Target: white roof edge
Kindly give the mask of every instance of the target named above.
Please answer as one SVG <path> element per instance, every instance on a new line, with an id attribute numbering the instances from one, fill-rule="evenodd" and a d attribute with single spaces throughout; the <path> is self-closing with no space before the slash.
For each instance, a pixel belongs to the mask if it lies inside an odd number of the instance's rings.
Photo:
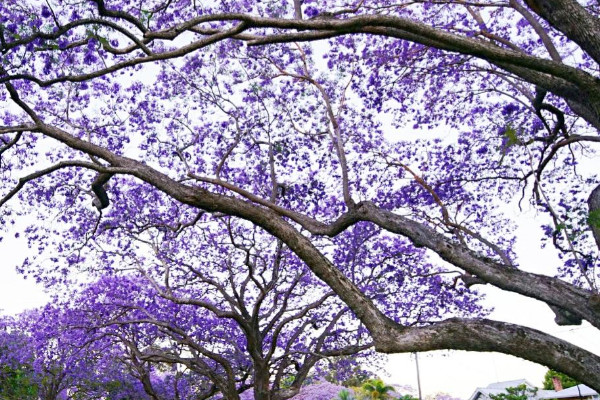
<path id="1" fill-rule="evenodd" d="M 516 380 L 511 380 L 492 383 L 485 388 L 490 389 L 505 389 L 509 387 L 514 387 L 523 384 L 525 384 L 530 387 L 535 388 L 535 386 L 525 379 L 514 379 Z"/>
<path id="2" fill-rule="evenodd" d="M 544 396 L 540 396 L 540 399 L 557 399 L 564 398 L 579 397 L 581 394 L 581 397 L 598 396 L 598 393 L 586 385 L 581 384 L 576 386 L 575 386 Z"/>
<path id="3" fill-rule="evenodd" d="M 525 379 L 520 379 L 508 381 L 498 382 L 490 384 L 486 387 L 477 387 L 468 400 L 477 400 L 482 395 L 487 395 L 505 391 L 506 388 L 524 384 L 532 388 L 538 389 L 537 394 L 535 398 L 539 400 L 561 399 L 568 398 L 585 397 L 594 397 L 598 396 L 598 393 L 589 387 L 583 384 L 562 390 L 561 391 L 547 390 L 537 388 Z"/>

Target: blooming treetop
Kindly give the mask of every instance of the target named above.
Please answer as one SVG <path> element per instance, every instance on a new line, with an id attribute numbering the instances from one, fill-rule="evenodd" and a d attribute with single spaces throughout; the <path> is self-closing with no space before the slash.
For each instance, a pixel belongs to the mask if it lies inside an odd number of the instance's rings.
<path id="1" fill-rule="evenodd" d="M 334 296 L 330 288 L 317 280 L 296 256 L 276 240 L 255 228 L 240 226 L 228 218 L 209 224 L 200 224 L 200 230 L 190 228 L 176 237 L 160 236 L 153 239 L 143 260 L 124 253 L 117 265 L 135 265 L 137 276 L 104 277 L 90 285 L 65 307 L 73 317 L 66 327 L 79 332 L 81 342 L 96 343 L 113 336 L 117 347 L 125 347 L 141 363 L 178 365 L 211 382 L 203 391 L 207 394 L 217 391 L 229 399 L 236 399 L 239 393 L 251 387 L 256 399 L 289 398 L 297 394 L 314 369 L 326 370 L 330 359 L 337 356 L 355 356 L 348 363 L 336 363 L 336 379 L 347 379 L 357 361 L 369 360 L 372 341 L 367 332 L 352 315 L 346 305 Z M 362 241 L 343 253 L 352 255 L 352 262 L 339 261 L 339 267 L 349 271 L 359 265 L 364 268 L 353 273 L 353 279 L 369 297 L 391 311 L 397 309 L 396 320 L 416 325 L 431 323 L 451 313 L 458 315 L 475 315 L 485 312 L 476 303 L 477 295 L 466 290 L 461 294 L 451 288 L 452 281 L 442 279 L 433 266 L 423 265 L 410 248 L 398 253 L 399 244 L 387 248 L 380 242 L 380 251 L 396 262 L 412 261 L 409 270 L 372 264 L 368 250 L 371 231 L 355 234 Z M 193 234 L 202 234 L 205 240 L 194 240 Z M 419 285 L 412 284 L 408 276 L 421 281 Z M 418 299 L 418 307 L 409 306 Z M 154 248 L 155 257 L 148 256 Z"/>

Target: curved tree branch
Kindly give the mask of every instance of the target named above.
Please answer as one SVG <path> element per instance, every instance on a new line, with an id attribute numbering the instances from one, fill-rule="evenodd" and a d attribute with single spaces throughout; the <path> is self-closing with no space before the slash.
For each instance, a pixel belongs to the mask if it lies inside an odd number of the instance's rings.
<path id="1" fill-rule="evenodd" d="M 370 331 L 374 336 L 377 350 L 386 353 L 417 351 L 427 351 L 441 349 L 451 349 L 477 351 L 492 351 L 510 354 L 547 366 L 555 370 L 566 373 L 570 376 L 587 384 L 596 390 L 600 389 L 600 357 L 560 339 L 554 337 L 537 330 L 521 326 L 483 319 L 474 320 L 450 319 L 425 327 L 399 328 L 395 326 L 385 327 L 380 327 L 377 332 Z"/>

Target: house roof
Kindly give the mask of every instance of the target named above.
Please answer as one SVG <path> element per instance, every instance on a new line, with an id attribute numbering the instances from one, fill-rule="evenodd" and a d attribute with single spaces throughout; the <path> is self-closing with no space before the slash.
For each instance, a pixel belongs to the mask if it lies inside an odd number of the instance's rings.
<path id="1" fill-rule="evenodd" d="M 490 398 L 490 394 L 494 395 L 497 394 L 505 393 L 505 389 L 495 389 L 481 388 L 477 388 L 474 393 L 473 393 L 469 399 L 470 400 L 477 400 L 483 395 L 484 395 L 488 398 Z"/>
<path id="2" fill-rule="evenodd" d="M 597 396 L 599 394 L 589 387 L 583 384 L 575 386 L 559 391 L 547 391 L 552 392 L 547 395 L 543 396 L 537 396 L 541 399 L 551 399 L 572 398 L 593 396 Z"/>
<path id="3" fill-rule="evenodd" d="M 579 385 L 560 391 L 538 389 L 532 400 L 541 400 L 560 399 L 595 396 L 599 396 L 597 392 L 585 385 Z M 531 389 L 536 387 L 524 379 L 506 381 L 493 383 L 484 388 L 477 388 L 468 400 L 478 400 L 482 397 L 486 400 L 491 399 L 490 395 L 495 395 L 505 393 L 507 388 L 516 387 L 520 385 L 524 385 Z"/>
<path id="4" fill-rule="evenodd" d="M 519 380 L 514 380 L 498 382 L 489 384 L 486 388 L 487 389 L 501 389 L 503 390 L 510 387 L 515 387 L 524 384 L 529 387 L 534 388 L 535 386 L 531 384 L 531 383 L 524 379 L 517 379 Z"/>
<path id="5" fill-rule="evenodd" d="M 519 386 L 525 384 L 527 387 L 534 388 L 534 387 L 531 383 L 524 379 L 518 379 L 520 380 L 515 380 L 499 382 L 489 384 L 486 388 L 477 388 L 468 400 L 477 400 L 483 395 L 489 399 L 491 395 L 495 395 L 503 393 L 506 393 L 506 388 Z"/>

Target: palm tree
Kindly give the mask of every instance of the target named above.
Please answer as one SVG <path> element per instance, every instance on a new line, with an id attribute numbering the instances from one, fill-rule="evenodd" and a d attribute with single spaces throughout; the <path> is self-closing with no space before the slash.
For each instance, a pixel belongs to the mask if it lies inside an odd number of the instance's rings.
<path id="1" fill-rule="evenodd" d="M 385 384 L 381 379 L 373 379 L 363 384 L 362 388 L 369 393 L 371 399 L 386 399 L 390 398 L 388 392 L 395 390 L 390 386 Z"/>
<path id="2" fill-rule="evenodd" d="M 354 398 L 350 392 L 346 389 L 342 389 L 338 394 L 338 399 L 335 400 L 354 400 Z"/>

